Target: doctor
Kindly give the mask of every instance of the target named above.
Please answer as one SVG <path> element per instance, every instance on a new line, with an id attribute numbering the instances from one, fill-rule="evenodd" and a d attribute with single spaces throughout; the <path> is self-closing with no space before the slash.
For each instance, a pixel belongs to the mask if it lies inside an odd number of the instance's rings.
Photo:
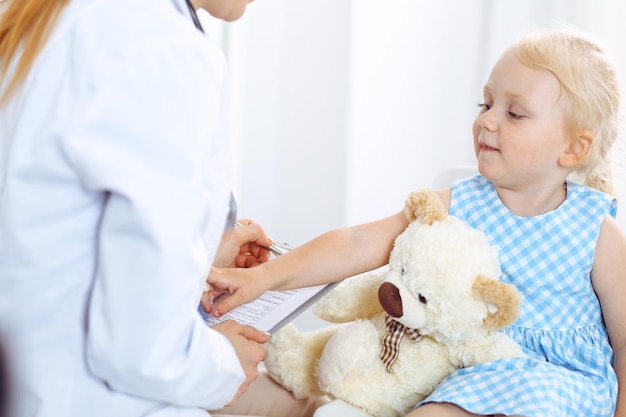
<path id="1" fill-rule="evenodd" d="M 0 3 L 0 263 L 0 316 L 12 355 L 14 417 L 208 416 L 206 410 L 235 404 L 258 374 L 257 366 L 266 354 L 267 334 L 229 321 L 208 329 L 196 310 L 210 264 L 244 266 L 267 260 L 270 241 L 259 226 L 251 225 L 224 234 L 232 177 L 227 128 L 228 75 L 224 58 L 218 46 L 193 26 L 187 0 L 5 0 Z M 197 5 L 224 21 L 241 17 L 249 0 L 197 0 Z"/>

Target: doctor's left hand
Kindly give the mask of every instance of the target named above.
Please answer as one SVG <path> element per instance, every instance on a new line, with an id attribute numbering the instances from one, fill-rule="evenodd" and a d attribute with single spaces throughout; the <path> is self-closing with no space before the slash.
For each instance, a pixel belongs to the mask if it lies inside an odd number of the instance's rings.
<path id="1" fill-rule="evenodd" d="M 236 227 L 229 231 L 224 233 L 214 260 L 213 266 L 223 268 L 247 268 L 255 266 L 270 260 L 270 251 L 266 248 L 275 242 L 266 233 L 261 226 L 248 219 L 242 219 L 237 221 L 243 226 Z"/>
<path id="2" fill-rule="evenodd" d="M 270 281 L 265 279 L 259 279 L 258 274 L 259 268 L 248 269 L 242 268 L 219 268 L 213 267 L 207 279 L 207 283 L 209 287 L 208 291 L 204 292 L 201 299 L 201 303 L 206 313 L 210 313 L 219 318 L 234 308 L 258 298 L 262 294 L 269 289 Z"/>
<path id="3" fill-rule="evenodd" d="M 250 326 L 245 326 L 231 320 L 227 320 L 210 327 L 221 333 L 228 338 L 235 350 L 246 378 L 235 396 L 226 406 L 227 407 L 235 405 L 240 397 L 248 390 L 250 383 L 258 377 L 259 373 L 258 367 L 259 363 L 267 357 L 267 348 L 265 344 L 270 338 L 269 333 L 260 331 Z"/>

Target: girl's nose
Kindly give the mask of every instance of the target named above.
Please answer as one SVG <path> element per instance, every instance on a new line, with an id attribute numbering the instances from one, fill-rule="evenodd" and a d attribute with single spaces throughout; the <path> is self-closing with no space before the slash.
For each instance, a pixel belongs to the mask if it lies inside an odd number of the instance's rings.
<path id="1" fill-rule="evenodd" d="M 477 126 L 482 129 L 492 132 L 496 130 L 497 126 L 493 113 L 490 109 L 485 111 L 478 115 L 476 122 Z"/>

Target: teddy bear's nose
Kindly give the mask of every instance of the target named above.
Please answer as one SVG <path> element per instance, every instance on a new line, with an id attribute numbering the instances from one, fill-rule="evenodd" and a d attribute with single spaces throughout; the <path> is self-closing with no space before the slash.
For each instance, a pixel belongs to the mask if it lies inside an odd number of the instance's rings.
<path id="1" fill-rule="evenodd" d="M 401 317 L 403 314 L 402 300 L 401 298 L 399 289 L 393 284 L 389 282 L 385 282 L 380 285 L 378 292 L 379 301 L 384 310 L 392 317 L 397 318 Z"/>

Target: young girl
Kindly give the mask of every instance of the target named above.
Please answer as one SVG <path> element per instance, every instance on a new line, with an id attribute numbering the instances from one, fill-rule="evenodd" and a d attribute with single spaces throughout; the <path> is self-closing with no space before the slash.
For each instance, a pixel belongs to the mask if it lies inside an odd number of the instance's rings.
<path id="1" fill-rule="evenodd" d="M 506 51 L 494 67 L 484 89 L 484 98 L 472 130 L 480 175 L 457 182 L 452 188 L 437 191 L 450 213 L 486 233 L 499 249 L 504 281 L 516 285 L 524 299 L 521 318 L 506 330 L 525 350 L 528 357 L 493 362 L 459 370 L 445 380 L 410 416 L 522 415 L 527 416 L 626 416 L 626 238 L 615 221 L 616 201 L 612 196 L 609 152 L 617 136 L 619 92 L 615 71 L 598 46 L 581 36 L 569 33 L 551 33 L 521 40 Z M 329 232 L 277 259 L 250 270 L 214 270 L 208 279 L 213 291 L 204 295 L 205 308 L 210 309 L 209 299 L 222 291 L 232 293 L 224 302 L 212 307 L 217 316 L 269 289 L 287 289 L 335 281 L 385 265 L 395 238 L 408 224 L 402 212 L 379 221 Z M 569 180 L 575 175 L 584 179 L 585 186 Z"/>

